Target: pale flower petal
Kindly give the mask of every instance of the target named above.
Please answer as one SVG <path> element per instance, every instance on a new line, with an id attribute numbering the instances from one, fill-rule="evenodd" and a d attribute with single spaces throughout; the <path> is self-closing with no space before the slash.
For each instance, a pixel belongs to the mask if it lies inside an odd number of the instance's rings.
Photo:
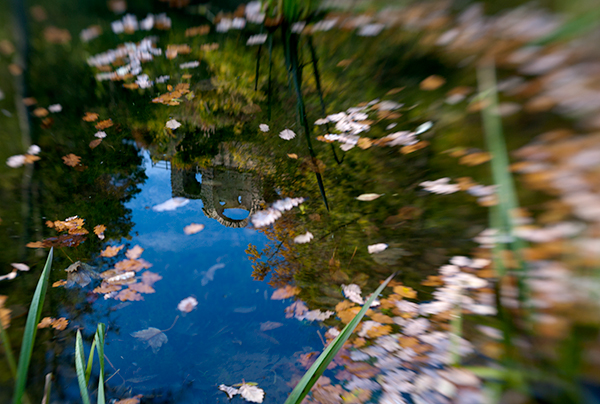
<path id="1" fill-rule="evenodd" d="M 173 130 L 179 128 L 181 125 L 182 124 L 177 121 L 178 120 L 172 119 L 168 121 L 167 120 L 166 127 Z"/>
<path id="2" fill-rule="evenodd" d="M 296 137 L 296 133 L 289 129 L 283 129 L 285 130 L 281 131 L 279 135 L 280 137 L 281 138 L 285 140 L 290 140 Z"/>
<path id="3" fill-rule="evenodd" d="M 268 132 L 270 128 L 269 127 L 267 124 L 260 124 L 259 127 L 262 132 Z"/>

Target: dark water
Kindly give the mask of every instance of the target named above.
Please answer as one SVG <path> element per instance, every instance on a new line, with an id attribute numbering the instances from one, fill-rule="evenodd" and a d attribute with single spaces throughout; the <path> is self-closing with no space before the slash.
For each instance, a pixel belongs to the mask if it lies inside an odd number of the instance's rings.
<path id="1" fill-rule="evenodd" d="M 80 402 L 74 355 L 76 329 L 82 332 L 87 354 L 98 323 L 106 324 L 106 389 L 109 400 L 138 396 L 142 403 L 209 403 L 228 400 L 217 386 L 254 382 L 266 392 L 265 403 L 283 402 L 324 345 L 357 312 L 363 300 L 390 274 L 398 273 L 314 390 L 310 400 L 317 403 L 368 402 L 395 403 L 592 402 L 598 383 L 598 175 L 600 99 L 596 16 L 579 3 L 568 9 L 466 4 L 325 3 L 279 19 L 274 14 L 262 24 L 250 4 L 245 11 L 236 3 L 128 2 L 125 14 L 116 2 L 76 2 L 0 3 L 0 161 L 0 241 L 0 311 L 17 358 L 29 304 L 50 246 L 54 246 L 53 268 L 42 316 L 69 320 L 65 329 L 38 329 L 27 386 L 31 401 L 41 401 L 45 375 L 53 374 L 51 403 Z M 10 402 L 14 381 L 3 357 L 0 369 L 0 402 Z M 94 367 L 89 390 L 95 400 L 98 370 Z M 204 227 L 193 235 L 183 231 L 191 223 Z M 30 271 L 13 270 L 11 263 L 28 264 Z M 195 303 L 187 309 L 177 305 L 190 296 Z M 113 257 L 105 249 L 123 245 Z"/>

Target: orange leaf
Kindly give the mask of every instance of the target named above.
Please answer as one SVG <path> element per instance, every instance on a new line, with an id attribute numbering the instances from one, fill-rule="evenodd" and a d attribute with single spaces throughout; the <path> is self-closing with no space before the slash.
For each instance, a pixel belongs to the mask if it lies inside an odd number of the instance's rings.
<path id="1" fill-rule="evenodd" d="M 124 244 L 119 246 L 107 246 L 105 250 L 102 251 L 100 255 L 103 257 L 113 257 L 117 255 L 120 250 L 124 248 Z"/>
<path id="2" fill-rule="evenodd" d="M 348 309 L 338 312 L 338 316 L 342 322 L 346 324 L 350 322 L 356 315 L 361 309 L 360 307 L 353 307 Z"/>
<path id="3" fill-rule="evenodd" d="M 72 153 L 71 153 L 67 155 L 62 157 L 63 160 L 66 165 L 73 167 L 77 166 L 80 163 L 81 159 L 82 158 Z"/>
<path id="4" fill-rule="evenodd" d="M 381 336 L 387 335 L 391 333 L 392 329 L 393 328 L 389 325 L 384 325 L 380 324 L 372 327 L 367 331 L 367 335 L 371 338 L 375 338 Z"/>
<path id="5" fill-rule="evenodd" d="M 53 318 L 49 317 L 44 317 L 37 326 L 37 328 L 45 328 L 50 327 L 52 326 Z"/>
<path id="6" fill-rule="evenodd" d="M 356 306 L 356 304 L 348 300 L 344 300 L 336 305 L 335 310 L 336 312 L 340 312 L 352 307 Z"/>
<path id="7" fill-rule="evenodd" d="M 96 148 L 102 141 L 102 139 L 95 139 L 89 143 L 89 147 L 92 149 Z"/>
<path id="8" fill-rule="evenodd" d="M 46 108 L 38 107 L 33 111 L 33 115 L 37 117 L 44 117 L 48 115 L 49 113 L 47 109 Z"/>
<path id="9" fill-rule="evenodd" d="M 55 282 L 52 285 L 52 287 L 58 287 L 66 285 L 67 281 L 65 280 L 59 280 Z"/>
<path id="10" fill-rule="evenodd" d="M 110 118 L 106 120 L 100 121 L 95 125 L 96 129 L 101 130 L 105 129 L 109 127 L 113 126 L 112 118 L 111 120 Z"/>
<path id="11" fill-rule="evenodd" d="M 100 285 L 102 286 L 96 287 L 93 291 L 94 293 L 105 294 L 120 290 L 123 286 L 110 284 L 104 282 Z"/>
<path id="12" fill-rule="evenodd" d="M 405 298 L 415 299 L 417 295 L 416 291 L 409 287 L 403 286 L 397 286 L 393 288 L 394 293 L 395 293 Z"/>
<path id="13" fill-rule="evenodd" d="M 133 290 L 128 288 L 121 291 L 115 298 L 122 301 L 139 301 L 143 300 L 143 299 L 142 295 L 138 293 Z"/>
<path id="14" fill-rule="evenodd" d="M 98 225 L 94 227 L 94 232 L 98 237 L 101 240 L 105 238 L 104 233 L 104 232 L 106 229 L 107 228 L 103 225 Z"/>
<path id="15" fill-rule="evenodd" d="M 434 90 L 442 86 L 447 81 L 442 77 L 437 75 L 433 75 L 428 77 L 419 84 L 420 88 L 427 91 Z"/>
<path id="16" fill-rule="evenodd" d="M 99 116 L 97 113 L 87 112 L 86 112 L 84 117 L 82 119 L 87 122 L 92 122 L 97 120 Z"/>
<path id="17" fill-rule="evenodd" d="M 376 321 L 383 324 L 394 324 L 394 320 L 389 316 L 386 315 L 379 312 L 375 312 L 370 316 L 373 321 Z"/>
<path id="18" fill-rule="evenodd" d="M 130 284 L 128 287 L 133 290 L 140 293 L 149 293 L 147 294 L 155 293 L 155 289 L 148 285 L 143 283 L 136 283 L 134 284 Z"/>

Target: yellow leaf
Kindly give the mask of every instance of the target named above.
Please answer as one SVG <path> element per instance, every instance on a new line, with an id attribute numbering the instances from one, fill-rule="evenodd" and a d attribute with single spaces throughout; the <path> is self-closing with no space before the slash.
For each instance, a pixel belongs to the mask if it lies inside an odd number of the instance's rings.
<path id="1" fill-rule="evenodd" d="M 404 286 L 397 286 L 393 288 L 394 293 L 395 293 L 405 298 L 414 299 L 416 298 L 417 294 L 412 288 Z"/>
<path id="2" fill-rule="evenodd" d="M 97 113 L 88 112 L 87 111 L 82 119 L 87 122 L 92 122 L 97 120 L 99 116 Z"/>

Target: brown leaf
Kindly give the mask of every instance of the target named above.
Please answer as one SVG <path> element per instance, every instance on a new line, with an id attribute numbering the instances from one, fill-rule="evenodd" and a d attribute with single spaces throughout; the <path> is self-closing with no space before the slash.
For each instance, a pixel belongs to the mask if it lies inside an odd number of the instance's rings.
<path id="1" fill-rule="evenodd" d="M 294 153 L 289 153 L 291 154 L 287 154 L 288 157 L 292 159 L 298 159 L 298 155 Z"/>
<path id="2" fill-rule="evenodd" d="M 109 127 L 113 126 L 112 118 L 111 120 L 109 117 L 109 119 L 101 121 L 100 121 L 95 125 L 96 129 L 101 130 L 103 130 Z"/>
<path id="3" fill-rule="evenodd" d="M 140 404 L 140 399 L 144 396 L 140 394 L 130 398 L 128 398 L 116 401 L 114 404 Z"/>
<path id="4" fill-rule="evenodd" d="M 104 139 L 94 139 L 89 143 L 89 147 L 92 149 L 96 148 L 102 141 Z"/>
<path id="5" fill-rule="evenodd" d="M 278 289 L 274 291 L 271 297 L 271 300 L 283 300 L 291 297 L 296 295 L 301 292 L 300 288 L 287 285 L 285 287 L 281 288 Z"/>
<path id="6" fill-rule="evenodd" d="M 97 287 L 93 290 L 94 293 L 105 294 L 122 289 L 122 286 L 118 285 L 110 284 L 106 282 L 102 282 L 101 286 Z"/>
<path id="7" fill-rule="evenodd" d="M 0 326 L 1 324 L 4 329 L 7 329 L 10 325 L 11 317 L 10 315 L 12 310 L 4 308 L 4 304 L 9 296 L 4 295 L 0 295 Z"/>
<path id="8" fill-rule="evenodd" d="M 375 367 L 365 362 L 351 362 L 346 365 L 346 370 L 360 378 L 371 378 L 378 374 L 379 370 Z"/>
<path id="9" fill-rule="evenodd" d="M 54 319 L 50 317 L 44 317 L 37 326 L 37 328 L 41 329 L 42 328 L 46 328 L 51 327 Z"/>
<path id="10" fill-rule="evenodd" d="M 127 287 L 132 290 L 141 293 L 146 293 L 148 294 L 155 293 L 155 289 L 148 285 L 144 283 L 134 283 L 136 284 L 131 284 Z"/>
<path id="11" fill-rule="evenodd" d="M 338 316 L 340 319 L 344 324 L 348 324 L 358 313 L 361 309 L 360 307 L 353 307 L 348 309 L 338 312 Z"/>
<path id="12" fill-rule="evenodd" d="M 42 107 L 38 107 L 32 112 L 34 116 L 41 118 L 46 116 L 50 113 L 49 112 L 47 109 Z"/>
<path id="13" fill-rule="evenodd" d="M 128 288 L 123 290 L 119 292 L 115 298 L 116 299 L 123 301 L 138 301 L 143 300 L 143 299 L 142 295 L 133 290 Z"/>
<path id="14" fill-rule="evenodd" d="M 69 322 L 66 318 L 62 317 L 61 318 L 55 319 L 52 324 L 52 327 L 60 331 L 66 329 L 69 323 Z"/>
<path id="15" fill-rule="evenodd" d="M 434 90 L 442 86 L 447 81 L 442 77 L 437 75 L 433 75 L 428 77 L 420 83 L 419 87 L 423 90 L 429 91 Z"/>
<path id="16" fill-rule="evenodd" d="M 66 165 L 73 167 L 77 166 L 80 163 L 81 159 L 82 158 L 72 153 L 71 153 L 67 155 L 62 157 L 63 160 Z"/>
<path id="17" fill-rule="evenodd" d="M 336 312 L 340 312 L 352 307 L 355 307 L 356 305 L 356 304 L 348 300 L 344 300 L 336 305 L 335 310 Z"/>
<path id="18" fill-rule="evenodd" d="M 467 155 L 460 158 L 459 163 L 460 164 L 471 166 L 474 166 L 490 161 L 492 157 L 490 153 L 486 152 L 480 152 L 476 153 L 472 153 Z"/>
<path id="19" fill-rule="evenodd" d="M 98 237 L 101 240 L 105 238 L 104 233 L 105 229 L 106 231 L 106 226 L 102 225 L 98 225 L 94 227 L 94 232 Z"/>
<path id="20" fill-rule="evenodd" d="M 426 147 L 429 145 L 429 141 L 421 141 L 417 143 L 412 145 L 404 146 L 399 151 L 403 154 L 408 154 Z"/>
<path id="21" fill-rule="evenodd" d="M 124 248 L 124 244 L 119 246 L 107 246 L 105 250 L 104 250 L 99 254 L 103 257 L 113 257 L 117 255 L 120 250 Z"/>
<path id="22" fill-rule="evenodd" d="M 92 122 L 97 120 L 99 116 L 97 113 L 90 112 L 86 112 L 83 118 L 82 119 L 87 122 Z"/>
<path id="23" fill-rule="evenodd" d="M 359 138 L 359 139 L 357 144 L 359 148 L 363 149 L 367 149 L 371 147 L 373 143 L 372 143 L 371 139 L 364 137 Z"/>
<path id="24" fill-rule="evenodd" d="M 145 271 L 142 275 L 142 283 L 143 283 L 149 286 L 153 286 L 154 283 L 162 279 L 162 276 L 159 275 L 155 273 L 149 271 Z"/>
<path id="25" fill-rule="evenodd" d="M 153 265 L 142 259 L 133 260 L 129 259 L 130 260 L 125 260 L 115 263 L 115 270 L 122 272 L 133 271 L 137 272 L 143 269 L 148 269 Z"/>
<path id="26" fill-rule="evenodd" d="M 24 157 L 25 157 L 24 162 L 26 164 L 31 164 L 36 161 L 40 160 L 40 157 L 36 155 L 25 154 Z"/>

